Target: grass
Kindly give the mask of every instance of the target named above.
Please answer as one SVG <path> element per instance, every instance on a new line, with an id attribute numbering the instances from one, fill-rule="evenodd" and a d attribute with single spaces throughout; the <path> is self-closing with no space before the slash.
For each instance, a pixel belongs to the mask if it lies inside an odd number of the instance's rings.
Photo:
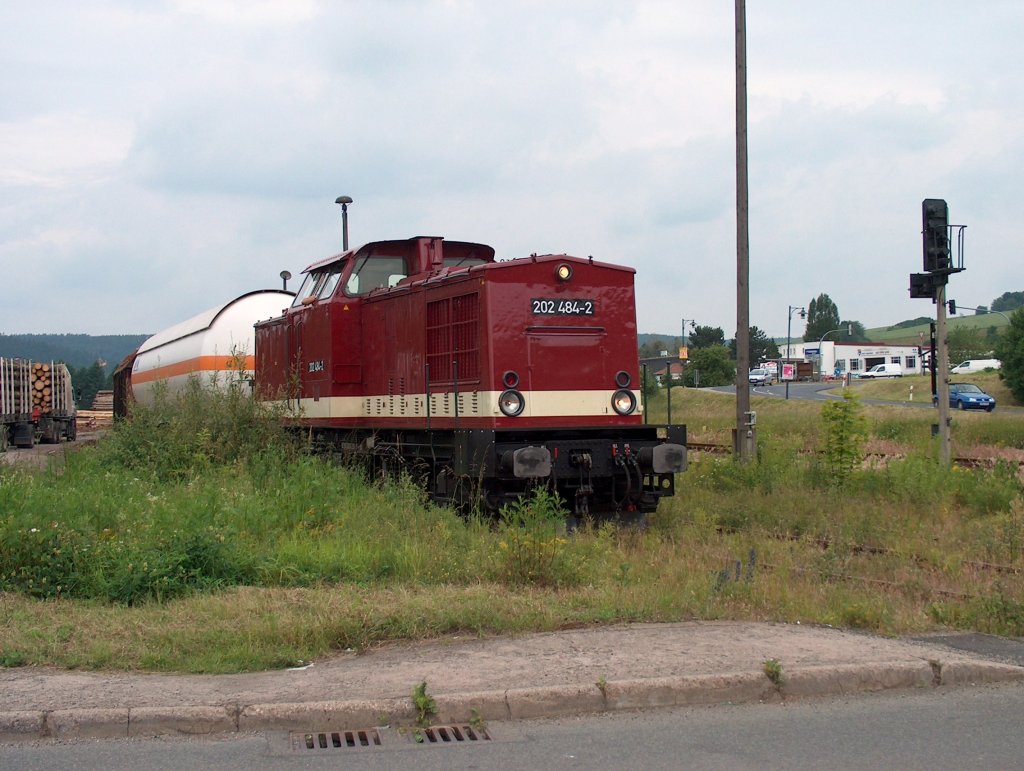
<path id="1" fill-rule="evenodd" d="M 928 323 L 924 323 L 911 327 L 900 328 L 890 327 L 879 327 L 865 330 L 865 334 L 868 340 L 875 342 L 901 343 L 913 345 L 917 345 L 922 338 L 927 341 L 930 333 L 930 327 Z M 986 330 L 994 326 L 1001 331 L 1003 327 L 1007 326 L 1007 320 L 997 313 L 991 313 L 978 315 L 968 311 L 971 315 L 959 315 L 946 317 L 950 329 L 975 329 Z"/>
<path id="2" fill-rule="evenodd" d="M 742 466 L 725 457 L 695 454 L 672 499 L 665 500 L 645 532 L 594 526 L 566 536 L 557 503 L 542 496 L 509 510 L 497 523 L 466 519 L 427 503 L 418 489 L 405 481 L 367 485 L 356 471 L 308 455 L 241 404 L 207 404 L 157 441 L 136 432 L 171 421 L 155 413 L 118 429 L 98 446 L 69 454 L 63 467 L 40 472 L 0 469 L 0 665 L 51 665 L 75 668 L 207 672 L 232 672 L 291 666 L 347 648 L 363 649 L 393 640 L 525 632 L 594 623 L 728 619 L 818 623 L 897 634 L 945 627 L 1024 635 L 1024 499 L 1016 465 L 944 471 L 931 459 L 930 410 L 864 407 L 869 443 L 903 455 L 886 463 L 858 462 L 841 482 L 822 459 L 826 430 L 820 404 L 758 397 L 758 462 Z M 736 408 L 730 397 L 678 388 L 672 414 L 685 416 L 694 440 L 727 443 Z M 1024 436 L 1020 416 L 996 414 L 956 416 L 953 432 L 958 451 Z M 226 409 L 234 419 L 209 419 Z"/>

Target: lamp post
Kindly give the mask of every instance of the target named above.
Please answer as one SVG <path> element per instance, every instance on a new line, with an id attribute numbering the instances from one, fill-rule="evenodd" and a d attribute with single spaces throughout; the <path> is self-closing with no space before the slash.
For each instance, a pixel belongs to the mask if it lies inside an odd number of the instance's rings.
<path id="1" fill-rule="evenodd" d="M 343 250 L 347 251 L 349 247 L 347 213 L 348 204 L 352 203 L 353 199 L 348 196 L 339 196 L 334 203 L 342 205 L 343 233 Z"/>
<path id="2" fill-rule="evenodd" d="M 792 316 L 795 311 L 799 311 L 802 320 L 806 318 L 806 309 L 802 306 L 788 306 L 787 334 L 787 344 L 785 362 L 791 358 L 791 322 Z M 789 395 L 789 381 L 787 378 L 785 390 L 785 397 L 788 401 Z"/>
<path id="3" fill-rule="evenodd" d="M 682 318 L 681 323 L 681 334 L 679 351 L 680 373 L 681 383 L 685 388 L 685 363 L 688 359 L 688 349 L 686 333 L 686 325 L 688 320 L 692 329 L 695 328 L 695 320 Z"/>
<path id="4" fill-rule="evenodd" d="M 819 377 L 823 376 L 822 369 L 822 362 L 823 358 L 822 347 L 824 339 L 833 332 L 843 331 L 843 327 L 838 328 L 827 331 L 820 339 L 818 348 L 819 366 Z M 852 323 L 848 323 L 845 329 L 848 335 L 852 337 Z"/>

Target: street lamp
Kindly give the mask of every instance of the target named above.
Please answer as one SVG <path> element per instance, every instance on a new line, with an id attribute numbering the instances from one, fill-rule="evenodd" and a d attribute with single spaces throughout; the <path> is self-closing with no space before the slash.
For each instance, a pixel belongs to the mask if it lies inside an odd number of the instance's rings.
<path id="1" fill-rule="evenodd" d="M 833 332 L 839 332 L 844 330 L 844 327 L 834 329 L 830 330 L 823 334 L 819 341 L 818 349 L 819 365 L 819 378 L 823 376 L 822 367 L 823 356 L 822 347 L 824 339 Z M 847 335 L 852 337 L 852 323 L 848 323 L 845 328 Z"/>
<path id="2" fill-rule="evenodd" d="M 801 319 L 806 319 L 806 309 L 802 306 L 789 306 L 788 309 L 787 334 L 786 360 L 791 359 L 791 320 L 794 312 L 799 311 Z"/>
<path id="3" fill-rule="evenodd" d="M 348 196 L 339 196 L 334 203 L 342 205 L 343 231 L 343 251 L 347 251 L 349 242 L 348 237 L 347 209 L 349 204 L 353 202 L 352 198 Z"/>
<path id="4" fill-rule="evenodd" d="M 787 334 L 786 361 L 791 360 L 791 322 L 792 316 L 795 311 L 799 311 L 801 319 L 806 319 L 806 309 L 802 306 L 788 306 Z M 785 399 L 789 398 L 789 381 L 787 378 L 785 389 Z M 781 371 L 779 374 L 782 375 Z"/>
<path id="5" fill-rule="evenodd" d="M 970 310 L 974 311 L 979 315 L 994 313 L 1001 316 L 1009 323 L 1010 321 L 1008 316 L 1004 312 L 988 309 L 984 309 L 980 307 L 973 307 L 962 305 L 953 301 L 947 301 L 953 303 L 951 313 L 955 313 L 955 308 L 960 308 L 964 310 Z"/>

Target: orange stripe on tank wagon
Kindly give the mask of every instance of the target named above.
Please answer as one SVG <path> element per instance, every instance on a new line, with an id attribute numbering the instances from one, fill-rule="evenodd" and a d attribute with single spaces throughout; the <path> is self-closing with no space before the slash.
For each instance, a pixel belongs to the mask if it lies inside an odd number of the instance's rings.
<path id="1" fill-rule="evenodd" d="M 148 370 L 132 373 L 132 383 L 145 383 L 195 373 L 225 371 L 251 371 L 255 369 L 255 357 L 250 355 L 245 357 L 225 356 L 201 356 Z"/>

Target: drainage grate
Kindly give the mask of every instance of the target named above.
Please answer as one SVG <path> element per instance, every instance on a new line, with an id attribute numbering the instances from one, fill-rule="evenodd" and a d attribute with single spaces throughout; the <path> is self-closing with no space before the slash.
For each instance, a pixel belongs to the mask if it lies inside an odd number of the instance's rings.
<path id="1" fill-rule="evenodd" d="M 364 729 L 347 731 L 304 733 L 291 733 L 291 748 L 296 751 L 312 751 L 346 749 L 367 749 L 381 746 L 381 739 L 377 729 Z"/>
<path id="2" fill-rule="evenodd" d="M 438 744 L 483 741 L 492 740 L 486 729 L 478 728 L 468 725 L 452 725 L 450 726 L 434 726 L 414 729 L 406 734 L 410 740 L 420 744 Z"/>

